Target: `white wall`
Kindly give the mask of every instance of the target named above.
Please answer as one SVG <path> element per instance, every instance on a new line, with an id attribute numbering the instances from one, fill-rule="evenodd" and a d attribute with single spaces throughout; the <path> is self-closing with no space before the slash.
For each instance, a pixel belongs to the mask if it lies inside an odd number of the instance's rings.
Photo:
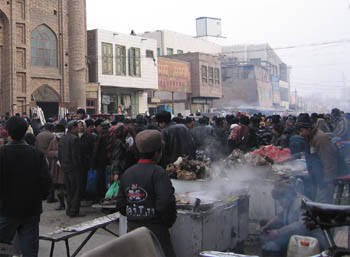
<path id="1" fill-rule="evenodd" d="M 141 92 L 139 92 L 139 113 L 146 113 L 144 112 L 148 111 L 148 97 L 147 92 L 143 91 Z"/>
<path id="2" fill-rule="evenodd" d="M 157 41 L 152 39 L 136 36 L 131 36 L 131 35 L 102 30 L 98 30 L 97 34 L 98 54 L 98 82 L 103 86 L 143 89 L 158 89 L 158 79 L 157 58 Z M 116 71 L 115 45 L 121 45 L 126 47 L 126 54 L 128 55 L 128 49 L 131 47 L 140 48 L 141 62 L 141 77 L 133 77 L 128 75 L 128 56 L 125 58 L 127 59 L 126 70 L 127 68 L 126 76 L 119 76 L 115 75 Z M 102 42 L 113 44 L 113 75 L 102 75 Z M 155 61 L 151 58 L 146 58 L 146 50 L 153 50 Z"/>
<path id="3" fill-rule="evenodd" d="M 209 41 L 197 38 L 187 35 L 175 32 L 164 30 L 166 31 L 158 31 L 145 33 L 141 36 L 157 40 L 157 44 L 161 51 L 161 55 L 167 55 L 167 48 L 173 48 L 173 53 L 177 55 L 177 50 L 181 50 L 185 53 L 192 52 L 198 52 L 210 54 L 219 54 L 222 50 L 222 46 Z"/>

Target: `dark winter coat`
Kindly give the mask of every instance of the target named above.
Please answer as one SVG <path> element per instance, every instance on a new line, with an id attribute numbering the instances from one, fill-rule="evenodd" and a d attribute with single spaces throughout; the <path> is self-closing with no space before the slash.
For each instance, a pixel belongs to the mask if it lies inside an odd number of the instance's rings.
<path id="1" fill-rule="evenodd" d="M 14 141 L 0 148 L 0 216 L 18 217 L 20 218 L 40 215 L 42 212 L 42 200 L 46 199 L 51 183 L 47 161 L 43 153 L 39 150 L 29 145 L 23 141 Z"/>
<path id="2" fill-rule="evenodd" d="M 117 198 L 117 208 L 121 214 L 127 216 L 128 222 L 136 222 L 141 224 L 157 224 L 170 227 L 174 224 L 177 216 L 176 205 L 174 194 L 174 189 L 168 176 L 164 169 L 161 167 L 152 163 L 139 163 L 126 170 L 124 174 L 121 178 L 119 192 Z"/>
<path id="3" fill-rule="evenodd" d="M 162 138 L 164 145 L 163 157 L 160 164 L 164 167 L 169 164 L 175 162 L 178 158 L 178 157 L 186 155 L 191 157 L 195 157 L 195 148 L 192 136 L 189 130 L 185 125 L 181 124 L 170 123 L 168 127 L 164 128 L 161 132 Z"/>
<path id="4" fill-rule="evenodd" d="M 80 143 L 78 135 L 69 132 L 61 138 L 59 143 L 58 158 L 60 162 L 62 168 L 65 173 L 76 173 L 74 172 L 80 173 L 83 171 L 83 167 L 81 158 L 80 147 Z"/>

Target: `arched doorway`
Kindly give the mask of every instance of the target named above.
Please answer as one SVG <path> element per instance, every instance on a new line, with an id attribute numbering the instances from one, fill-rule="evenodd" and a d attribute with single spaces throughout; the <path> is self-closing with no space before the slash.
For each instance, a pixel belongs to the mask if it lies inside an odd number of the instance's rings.
<path id="1" fill-rule="evenodd" d="M 32 95 L 32 100 L 34 103 L 35 101 L 38 106 L 42 108 L 46 119 L 48 119 L 55 116 L 57 117 L 58 116 L 59 108 L 59 104 L 60 98 L 58 93 L 48 85 L 43 85 L 35 91 Z"/>

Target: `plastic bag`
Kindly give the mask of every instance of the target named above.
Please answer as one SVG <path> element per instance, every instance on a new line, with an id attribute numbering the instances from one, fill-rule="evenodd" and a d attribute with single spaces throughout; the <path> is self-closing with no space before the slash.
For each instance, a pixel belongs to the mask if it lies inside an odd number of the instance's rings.
<path id="1" fill-rule="evenodd" d="M 86 189 L 86 193 L 91 194 L 96 194 L 98 191 L 98 174 L 96 170 L 90 170 L 89 169 L 88 174 Z"/>
<path id="2" fill-rule="evenodd" d="M 119 185 L 118 182 L 115 182 L 112 184 L 111 185 L 106 193 L 105 197 L 106 199 L 110 199 L 114 197 L 118 194 L 119 189 Z"/>

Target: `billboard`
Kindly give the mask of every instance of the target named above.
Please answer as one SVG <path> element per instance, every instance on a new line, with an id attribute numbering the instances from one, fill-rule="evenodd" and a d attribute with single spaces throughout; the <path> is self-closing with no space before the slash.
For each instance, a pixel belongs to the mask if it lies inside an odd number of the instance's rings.
<path id="1" fill-rule="evenodd" d="M 170 59 L 159 57 L 158 60 L 158 90 L 163 91 L 182 93 L 192 93 L 191 86 L 191 81 L 190 64 L 186 62 Z"/>

